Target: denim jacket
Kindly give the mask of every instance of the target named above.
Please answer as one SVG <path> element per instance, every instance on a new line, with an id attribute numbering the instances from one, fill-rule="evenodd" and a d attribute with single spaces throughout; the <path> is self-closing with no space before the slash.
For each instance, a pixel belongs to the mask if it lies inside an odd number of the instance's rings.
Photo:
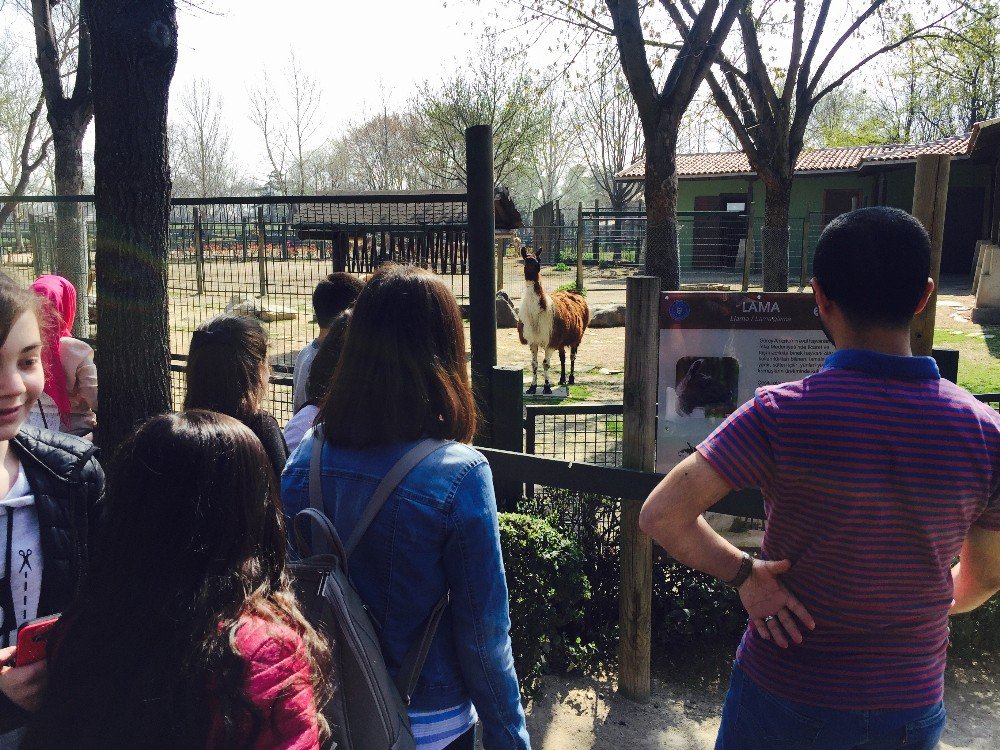
<path id="1" fill-rule="evenodd" d="M 484 747 L 489 750 L 530 748 L 513 661 L 509 633 L 508 595 L 500 547 L 496 505 L 490 468 L 484 457 L 470 446 L 449 442 L 426 458 L 406 476 L 371 524 L 349 560 L 349 572 L 356 588 L 381 630 L 383 655 L 391 675 L 396 676 L 406 653 L 418 639 L 435 604 L 448 589 L 452 597 L 434 638 L 410 706 L 411 711 L 437 711 L 459 705 L 471 699 L 484 726 Z M 361 451 L 323 445 L 322 478 L 325 510 L 343 540 L 349 537 L 380 480 L 414 443 L 403 443 Z M 281 493 L 287 520 L 309 505 L 308 478 L 314 435 L 310 430 L 290 458 L 281 477 Z"/>

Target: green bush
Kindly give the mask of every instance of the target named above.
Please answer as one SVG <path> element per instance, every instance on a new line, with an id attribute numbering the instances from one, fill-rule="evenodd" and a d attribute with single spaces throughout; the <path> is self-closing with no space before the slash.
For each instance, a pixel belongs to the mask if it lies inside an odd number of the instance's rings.
<path id="1" fill-rule="evenodd" d="M 531 695 L 537 690 L 539 677 L 547 670 L 564 670 L 571 665 L 581 650 L 586 651 L 573 626 L 581 622 L 583 602 L 590 597 L 589 583 L 584 572 L 584 557 L 578 546 L 542 519 L 521 514 L 501 513 L 499 520 L 501 544 L 509 591 L 511 622 L 511 637 L 515 664 L 524 694 Z"/>
<path id="2" fill-rule="evenodd" d="M 653 568 L 653 633 L 656 640 L 663 645 L 682 645 L 686 642 L 701 640 L 738 642 L 747 625 L 747 616 L 735 590 L 711 576 L 695 571 L 669 558 L 658 548 Z"/>
<path id="3" fill-rule="evenodd" d="M 553 270 L 559 272 L 565 272 L 570 270 L 570 267 L 564 262 L 560 261 L 555 265 Z"/>
<path id="4" fill-rule="evenodd" d="M 575 281 L 564 284 L 557 287 L 556 291 L 572 291 L 577 292 L 581 294 L 586 297 L 587 295 L 587 289 L 584 287 L 578 287 Z"/>

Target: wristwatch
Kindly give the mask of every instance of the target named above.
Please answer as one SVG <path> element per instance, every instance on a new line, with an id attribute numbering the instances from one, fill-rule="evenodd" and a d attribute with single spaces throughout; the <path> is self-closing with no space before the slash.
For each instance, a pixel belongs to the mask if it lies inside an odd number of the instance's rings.
<path id="1" fill-rule="evenodd" d="M 730 586 L 737 589 L 749 578 L 752 572 L 754 558 L 748 553 L 744 551 L 742 554 L 742 561 L 739 569 L 734 578 L 725 582 Z"/>

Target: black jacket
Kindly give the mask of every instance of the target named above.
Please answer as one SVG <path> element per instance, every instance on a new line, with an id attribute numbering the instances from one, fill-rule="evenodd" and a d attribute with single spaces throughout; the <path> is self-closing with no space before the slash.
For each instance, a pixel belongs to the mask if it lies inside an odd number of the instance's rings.
<path id="1" fill-rule="evenodd" d="M 89 546 L 96 532 L 104 487 L 104 473 L 96 458 L 97 449 L 89 442 L 67 434 L 23 426 L 10 444 L 21 463 L 34 497 L 40 532 L 43 566 L 38 612 L 39 617 L 64 611 L 78 591 L 89 560 Z M 0 733 L 11 730 L 25 722 L 28 715 L 0 692 Z"/>

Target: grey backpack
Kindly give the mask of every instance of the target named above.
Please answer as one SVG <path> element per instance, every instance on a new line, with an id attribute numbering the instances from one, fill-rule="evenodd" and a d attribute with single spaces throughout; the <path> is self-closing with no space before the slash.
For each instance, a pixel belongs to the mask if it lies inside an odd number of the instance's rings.
<path id="1" fill-rule="evenodd" d="M 415 743 L 410 727 L 407 708 L 448 599 L 447 592 L 433 609 L 420 638 L 409 650 L 395 681 L 389 676 L 381 650 L 378 630 L 348 574 L 349 557 L 385 502 L 405 476 L 426 457 L 444 445 L 444 441 L 428 439 L 421 441 L 403 456 L 380 482 L 346 544 L 342 544 L 334 525 L 323 512 L 321 473 L 321 453 L 325 440 L 317 427 L 310 464 L 309 485 L 310 507 L 299 512 L 293 520 L 293 530 L 301 561 L 290 565 L 301 609 L 316 629 L 329 637 L 334 655 L 334 670 L 338 683 L 331 699 L 323 709 L 333 734 L 326 749 L 349 750 L 414 750 Z M 312 523 L 312 545 L 306 541 L 305 528 Z"/>

